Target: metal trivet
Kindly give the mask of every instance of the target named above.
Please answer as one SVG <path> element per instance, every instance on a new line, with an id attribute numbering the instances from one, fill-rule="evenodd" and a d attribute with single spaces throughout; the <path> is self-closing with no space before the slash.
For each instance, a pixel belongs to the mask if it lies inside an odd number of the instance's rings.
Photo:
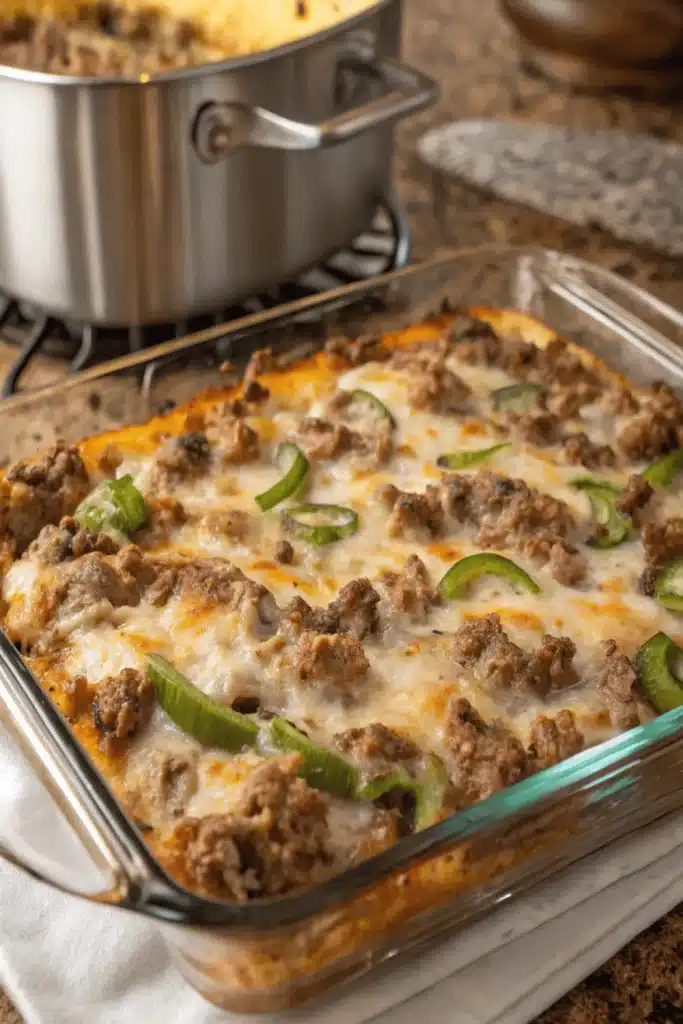
<path id="1" fill-rule="evenodd" d="M 18 392 L 21 378 L 34 357 L 40 354 L 58 357 L 68 362 L 66 373 L 72 374 L 85 369 L 89 364 L 176 338 L 290 301 L 321 293 L 348 283 L 366 279 L 406 265 L 410 259 L 411 237 L 406 213 L 392 196 L 380 204 L 370 229 L 327 261 L 304 274 L 296 282 L 288 283 L 215 313 L 173 323 L 146 327 L 108 328 L 57 319 L 36 308 L 8 297 L 0 297 L 0 340 L 19 346 L 18 355 L 7 372 L 0 390 L 1 398 Z"/>

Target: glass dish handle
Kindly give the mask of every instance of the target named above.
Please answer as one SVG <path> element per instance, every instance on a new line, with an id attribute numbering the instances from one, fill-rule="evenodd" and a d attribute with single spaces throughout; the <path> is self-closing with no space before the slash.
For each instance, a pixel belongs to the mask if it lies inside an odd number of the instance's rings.
<path id="1" fill-rule="evenodd" d="M 143 895 L 143 879 L 149 879 L 149 868 L 130 841 L 130 832 L 135 830 L 125 817 L 105 784 L 87 786 L 75 780 L 74 761 L 89 758 L 82 749 L 75 750 L 69 743 L 69 730 L 65 721 L 39 685 L 4 632 L 0 631 L 0 719 L 48 794 L 52 798 L 80 842 L 93 866 L 103 876 L 104 888 L 93 889 L 59 878 L 59 867 L 32 849 L 19 849 L 28 846 L 23 839 L 11 842 L 0 836 L 0 857 L 59 890 L 99 902 L 132 907 L 140 903 Z"/>
<path id="2" fill-rule="evenodd" d="M 584 310 L 593 319 L 622 334 L 635 349 L 650 355 L 655 352 L 661 363 L 665 363 L 678 375 L 683 365 L 683 312 L 611 271 L 559 253 L 545 253 L 542 257 L 542 267 L 535 268 L 545 286 L 567 299 L 573 306 Z"/>

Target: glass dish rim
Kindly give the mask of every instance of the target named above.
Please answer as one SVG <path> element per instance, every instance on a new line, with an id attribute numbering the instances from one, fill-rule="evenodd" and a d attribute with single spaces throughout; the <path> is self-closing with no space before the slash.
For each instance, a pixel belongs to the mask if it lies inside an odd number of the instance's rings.
<path id="1" fill-rule="evenodd" d="M 7 636 L 0 629 L 0 661 L 24 694 L 33 699 L 50 741 L 70 754 L 71 781 L 88 786 L 98 812 L 110 817 L 109 825 L 136 871 L 133 879 L 119 860 L 118 866 L 127 883 L 120 897 L 109 901 L 157 920 L 197 926 L 227 926 L 256 932 L 294 925 L 359 894 L 394 872 L 407 870 L 419 860 L 446 852 L 458 842 L 484 837 L 488 831 L 563 796 L 592 779 L 604 785 L 603 771 L 625 766 L 683 738 L 683 707 L 608 740 L 459 812 L 423 832 L 405 837 L 384 851 L 310 889 L 280 898 L 239 904 L 204 897 L 185 888 L 164 871 L 98 771 Z M 437 257 L 370 279 L 292 302 L 101 364 L 72 377 L 6 400 L 0 413 L 17 411 L 45 397 L 64 394 L 78 387 L 225 339 L 239 340 L 268 327 L 286 327 L 300 314 L 328 311 L 384 289 L 387 285 L 461 263 L 469 257 L 538 258 L 563 271 L 590 272 L 683 327 L 683 314 L 632 283 L 586 260 L 537 246 L 488 245 L 441 252 Z M 667 355 L 683 372 L 683 352 L 662 335 L 656 335 L 641 321 L 646 344 Z"/>

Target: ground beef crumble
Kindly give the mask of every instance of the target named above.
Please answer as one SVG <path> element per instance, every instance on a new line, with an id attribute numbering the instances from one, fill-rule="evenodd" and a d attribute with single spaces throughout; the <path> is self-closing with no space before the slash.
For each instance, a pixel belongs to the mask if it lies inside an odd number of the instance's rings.
<path id="1" fill-rule="evenodd" d="M 415 622 L 425 622 L 432 606 L 439 599 L 431 587 L 427 568 L 417 555 L 410 555 L 400 573 L 385 572 L 381 578 L 381 582 L 388 592 L 393 608 Z"/>
<path id="2" fill-rule="evenodd" d="M 648 596 L 653 596 L 657 577 L 666 563 L 672 559 L 683 554 L 683 517 L 673 517 L 661 522 L 654 521 L 645 523 L 641 533 L 641 537 L 646 556 L 646 567 L 640 579 L 640 590 Z"/>
<path id="3" fill-rule="evenodd" d="M 544 411 L 531 413 L 522 413 L 510 412 L 505 415 L 505 421 L 513 433 L 526 444 L 541 447 L 551 446 L 561 439 L 561 422 L 553 412 Z"/>
<path id="4" fill-rule="evenodd" d="M 95 725 L 103 734 L 101 745 L 103 750 L 110 750 L 116 740 L 124 740 L 138 733 L 147 723 L 151 715 L 154 699 L 154 686 L 144 673 L 127 667 L 115 676 L 108 676 L 98 683 L 92 705 L 92 712 Z"/>
<path id="5" fill-rule="evenodd" d="M 521 743 L 503 724 L 495 722 L 489 726 L 470 703 L 465 698 L 452 698 L 449 704 L 446 737 L 448 750 L 447 763 L 459 806 L 465 806 L 485 799 L 508 786 L 522 780 L 527 772 L 527 755 Z"/>
<path id="6" fill-rule="evenodd" d="M 377 494 L 378 500 L 392 511 L 386 524 L 389 537 L 409 539 L 418 541 L 433 538 L 442 532 L 444 525 L 444 514 L 438 487 L 429 484 L 424 493 L 404 492 L 390 484 L 380 489 Z"/>
<path id="7" fill-rule="evenodd" d="M 156 463 L 172 479 L 182 479 L 191 478 L 207 471 L 209 467 L 211 449 L 208 439 L 203 433 L 195 432 L 187 432 L 168 439 L 158 450 L 156 457 Z"/>
<path id="8" fill-rule="evenodd" d="M 315 682 L 331 685 L 333 696 L 354 697 L 357 684 L 365 679 L 370 670 L 370 665 L 360 641 L 354 637 L 341 634 L 322 634 L 311 631 L 304 631 L 298 639 L 290 657 L 291 663 L 297 678 L 303 682 Z"/>
<path id="9" fill-rule="evenodd" d="M 608 640 L 600 644 L 606 658 L 597 680 L 598 691 L 608 712 L 612 726 L 621 731 L 630 729 L 651 719 L 656 714 L 642 691 L 634 666 L 629 658 L 620 652 L 615 640 Z"/>
<path id="10" fill-rule="evenodd" d="M 72 517 L 68 516 L 61 519 L 58 526 L 51 524 L 44 527 L 36 539 L 30 546 L 27 553 L 28 558 L 34 557 L 44 565 L 56 565 L 96 551 L 105 554 L 115 554 L 119 549 L 119 544 L 108 534 L 100 532 L 95 533 L 82 526 Z"/>
<path id="11" fill-rule="evenodd" d="M 328 821 L 328 807 L 325 798 L 296 775 L 302 762 L 299 754 L 265 760 L 248 778 L 241 798 L 232 812 L 187 820 L 179 825 L 178 833 L 185 843 L 184 856 L 185 870 L 191 881 L 207 892 L 243 902 L 256 897 L 277 896 L 303 888 L 309 888 L 329 875 L 335 862 Z"/>
<path id="12" fill-rule="evenodd" d="M 342 423 L 334 423 L 318 417 L 306 417 L 299 423 L 296 433 L 296 440 L 309 458 L 316 460 L 331 460 L 351 452 L 371 457 L 378 463 L 384 462 L 390 456 L 392 449 L 391 437 L 386 433 L 377 431 L 365 432 L 355 430 Z"/>
<path id="13" fill-rule="evenodd" d="M 369 334 L 352 339 L 341 336 L 328 339 L 325 345 L 325 351 L 329 354 L 340 358 L 352 366 L 358 366 L 369 362 L 384 361 L 390 358 L 391 352 L 383 343 L 380 335 Z"/>
<path id="14" fill-rule="evenodd" d="M 387 775 L 399 765 L 403 767 L 413 765 L 421 756 L 420 748 L 412 741 L 381 723 L 374 723 L 365 727 L 353 728 L 334 736 L 334 740 L 340 752 L 359 764 L 365 779 L 373 779 Z"/>
<path id="15" fill-rule="evenodd" d="M 542 715 L 537 718 L 531 727 L 531 741 L 528 751 L 530 772 L 534 773 L 550 767 L 582 751 L 585 744 L 585 738 L 577 727 L 574 714 L 571 710 L 565 709 L 550 717 Z"/>
<path id="16" fill-rule="evenodd" d="M 17 554 L 21 554 L 38 535 L 45 525 L 58 523 L 63 516 L 72 514 L 90 489 L 87 471 L 77 448 L 59 440 L 45 455 L 33 461 L 19 461 L 9 467 L 5 479 L 0 486 L 0 521 L 3 531 L 13 540 Z"/>
<path id="17" fill-rule="evenodd" d="M 565 438 L 563 449 L 567 462 L 573 465 L 580 464 L 587 468 L 610 468 L 616 465 L 616 455 L 613 449 L 608 445 L 594 443 L 585 432 L 578 432 Z"/>
<path id="18" fill-rule="evenodd" d="M 511 641 L 502 628 L 499 616 L 494 613 L 465 621 L 454 634 L 453 652 L 455 660 L 465 667 L 475 669 L 491 690 L 511 689 L 533 693 L 540 697 L 545 697 L 551 692 L 564 689 L 575 684 L 579 678 L 572 663 L 577 650 L 574 644 L 568 637 L 556 637 L 546 634 L 536 652 L 530 654 Z"/>
<path id="19" fill-rule="evenodd" d="M 625 514 L 635 518 L 647 505 L 654 493 L 654 489 L 652 487 L 642 475 L 634 474 L 629 477 L 627 485 L 622 492 L 618 504 L 619 510 Z"/>
<path id="20" fill-rule="evenodd" d="M 656 382 L 647 389 L 647 394 L 641 403 L 639 414 L 629 420 L 621 430 L 617 438 L 617 446 L 624 456 L 634 461 L 651 460 L 666 452 L 683 444 L 683 403 L 668 385 Z"/>
<path id="21" fill-rule="evenodd" d="M 307 631 L 322 634 L 347 634 L 361 641 L 378 628 L 378 606 L 380 598 L 368 579 L 361 578 L 351 581 L 342 587 L 337 596 L 326 608 L 313 608 L 297 595 L 283 610 L 280 622 L 280 632 L 287 639 L 298 639 L 302 632 Z"/>

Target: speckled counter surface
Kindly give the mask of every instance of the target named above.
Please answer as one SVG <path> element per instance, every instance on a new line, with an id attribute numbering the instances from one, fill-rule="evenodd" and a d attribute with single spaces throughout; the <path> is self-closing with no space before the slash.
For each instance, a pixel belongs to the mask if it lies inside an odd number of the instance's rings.
<path id="1" fill-rule="evenodd" d="M 443 91 L 439 105 L 400 128 L 396 180 L 413 225 L 415 258 L 426 257 L 443 248 L 495 242 L 532 243 L 565 250 L 606 266 L 650 289 L 673 304 L 683 307 L 683 262 L 617 242 L 597 230 L 575 228 L 520 207 L 500 202 L 427 171 L 415 157 L 415 142 L 424 129 L 457 117 L 508 117 L 575 125 L 585 128 L 617 128 L 683 139 L 683 106 L 636 103 L 621 97 L 582 96 L 568 93 L 523 70 L 514 36 L 497 12 L 496 0 L 407 0 L 406 56 L 439 79 Z M 631 943 L 625 950 L 538 1019 L 536 1024 L 683 1024 L 683 906 Z M 0 991 L 0 1024 L 20 1024 L 20 1018 Z"/>

